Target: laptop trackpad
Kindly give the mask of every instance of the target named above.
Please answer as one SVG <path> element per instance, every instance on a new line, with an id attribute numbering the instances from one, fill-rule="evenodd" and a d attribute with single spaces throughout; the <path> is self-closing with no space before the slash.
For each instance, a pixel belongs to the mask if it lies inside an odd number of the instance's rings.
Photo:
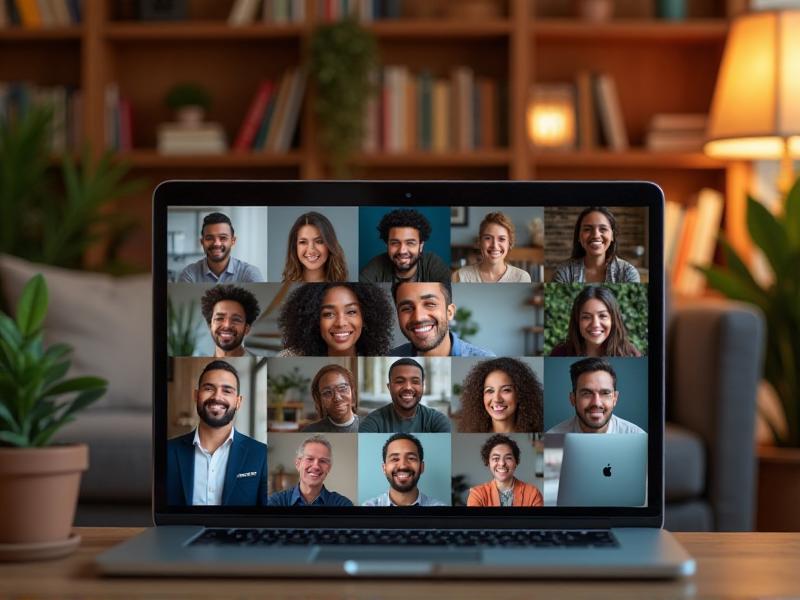
<path id="1" fill-rule="evenodd" d="M 481 562 L 482 551 L 469 549 L 436 549 L 424 550 L 417 548 L 402 548 L 384 547 L 380 548 L 373 546 L 362 548 L 353 548 L 321 547 L 314 557 L 314 562 L 341 562 L 354 561 L 366 563 L 373 562 L 412 562 L 416 563 L 425 562 L 437 563 L 446 562 Z"/>

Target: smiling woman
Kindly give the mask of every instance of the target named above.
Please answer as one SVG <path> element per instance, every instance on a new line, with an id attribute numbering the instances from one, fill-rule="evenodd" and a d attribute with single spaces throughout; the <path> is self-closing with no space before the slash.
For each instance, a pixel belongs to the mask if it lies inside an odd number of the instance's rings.
<path id="1" fill-rule="evenodd" d="M 453 282 L 472 283 L 531 283 L 530 274 L 519 268 L 509 265 L 506 261 L 508 253 L 514 246 L 515 240 L 515 229 L 512 221 L 503 212 L 491 212 L 486 215 L 479 226 L 478 242 L 481 258 L 477 264 L 464 266 L 452 275 Z"/>
<path id="2" fill-rule="evenodd" d="M 289 233 L 287 248 L 286 262 L 283 272 L 283 281 L 330 282 L 346 281 L 348 276 L 344 253 L 336 235 L 334 228 L 329 219 L 320 213 L 311 211 L 298 216 Z"/>
<path id="3" fill-rule="evenodd" d="M 281 310 L 279 324 L 285 349 L 279 356 L 352 356 L 357 355 L 378 356 L 387 355 L 392 337 L 393 310 L 385 292 L 378 285 L 353 283 L 308 283 L 297 288 L 290 294 Z"/>
<path id="4" fill-rule="evenodd" d="M 489 437 L 481 448 L 481 456 L 493 479 L 485 484 L 476 486 L 470 489 L 467 505 L 472 507 L 491 506 L 495 507 L 518 506 L 543 506 L 543 496 L 537 487 L 531 484 L 520 481 L 515 476 L 515 472 L 520 462 L 520 449 L 515 440 L 503 434 L 496 434 Z"/>

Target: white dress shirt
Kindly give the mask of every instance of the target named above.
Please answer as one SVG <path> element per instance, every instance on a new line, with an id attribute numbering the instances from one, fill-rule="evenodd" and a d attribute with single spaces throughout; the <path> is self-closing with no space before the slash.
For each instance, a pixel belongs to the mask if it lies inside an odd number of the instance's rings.
<path id="1" fill-rule="evenodd" d="M 215 450 L 212 454 L 202 447 L 197 428 L 194 437 L 193 444 L 195 448 L 194 477 L 192 505 L 221 505 L 223 490 L 228 459 L 234 435 L 234 428 L 232 427 L 229 435 L 222 445 Z"/>

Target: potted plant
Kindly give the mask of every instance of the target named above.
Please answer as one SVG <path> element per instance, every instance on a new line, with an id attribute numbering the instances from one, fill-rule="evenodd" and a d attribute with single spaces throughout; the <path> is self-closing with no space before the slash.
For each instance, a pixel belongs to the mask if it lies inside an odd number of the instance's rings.
<path id="1" fill-rule="evenodd" d="M 322 148 L 335 176 L 342 177 L 348 174 L 347 165 L 362 143 L 364 132 L 364 116 L 368 102 L 376 87 L 370 76 L 378 64 L 377 44 L 373 34 L 361 27 L 357 20 L 352 17 L 318 27 L 312 36 L 311 47 L 310 73 L 316 88 L 314 109 L 318 120 Z"/>
<path id="2" fill-rule="evenodd" d="M 76 507 L 81 474 L 88 466 L 88 449 L 86 445 L 50 446 L 53 435 L 62 427 L 73 420 L 75 415 L 105 394 L 108 382 L 96 377 L 64 378 L 70 367 L 70 347 L 62 344 L 45 348 L 43 342 L 43 325 L 48 305 L 47 287 L 42 275 L 36 275 L 26 285 L 19 300 L 15 320 L 0 311 L 0 544 L 6 549 L 18 547 L 20 551 L 16 558 L 55 557 L 76 548 L 79 539 L 70 534 Z"/>
<path id="3" fill-rule="evenodd" d="M 197 127 L 203 122 L 206 113 L 211 105 L 211 98 L 207 90 L 197 83 L 182 83 L 174 86 L 170 89 L 166 97 L 166 103 L 169 108 L 174 111 L 176 120 L 187 127 Z"/>
<path id="4" fill-rule="evenodd" d="M 747 201 L 747 227 L 754 244 L 762 251 L 775 276 L 770 283 L 760 283 L 724 237 L 720 239 L 725 265 L 703 269 L 710 286 L 731 298 L 754 304 L 764 313 L 767 331 L 763 375 L 782 405 L 786 423 L 784 428 L 767 414 L 761 414 L 773 433 L 776 446 L 759 448 L 759 528 L 773 530 L 781 529 L 800 530 L 800 520 L 796 508 L 800 503 L 800 178 L 787 194 L 781 215 L 775 216 L 762 204 L 750 196 Z"/>

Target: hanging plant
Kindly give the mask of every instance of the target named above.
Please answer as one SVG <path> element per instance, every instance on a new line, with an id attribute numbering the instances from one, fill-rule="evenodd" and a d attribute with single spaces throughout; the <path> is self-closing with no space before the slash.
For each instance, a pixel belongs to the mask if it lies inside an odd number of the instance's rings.
<path id="1" fill-rule="evenodd" d="M 364 133 L 364 116 L 367 104 L 376 88 L 370 76 L 378 64 L 377 44 L 373 35 L 362 27 L 355 18 L 347 18 L 338 22 L 319 26 L 314 32 L 311 42 L 311 76 L 316 85 L 315 113 L 318 121 L 322 149 L 335 177 L 345 177 L 348 172 L 348 164 L 361 145 Z"/>

